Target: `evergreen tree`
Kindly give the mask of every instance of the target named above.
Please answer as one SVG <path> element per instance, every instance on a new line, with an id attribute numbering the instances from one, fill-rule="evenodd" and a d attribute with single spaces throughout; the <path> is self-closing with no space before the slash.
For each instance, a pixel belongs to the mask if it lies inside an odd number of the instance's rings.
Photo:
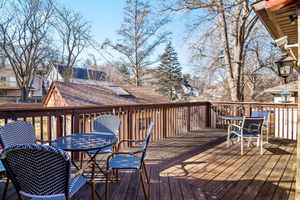
<path id="1" fill-rule="evenodd" d="M 161 63 L 157 69 L 158 71 L 157 75 L 158 83 L 159 88 L 158 91 L 165 95 L 166 95 L 171 99 L 173 100 L 177 98 L 176 92 L 180 87 L 182 83 L 183 78 L 182 77 L 181 67 L 179 61 L 178 63 L 178 58 L 177 54 L 172 46 L 171 42 L 169 42 L 166 47 L 164 52 L 161 58 Z"/>

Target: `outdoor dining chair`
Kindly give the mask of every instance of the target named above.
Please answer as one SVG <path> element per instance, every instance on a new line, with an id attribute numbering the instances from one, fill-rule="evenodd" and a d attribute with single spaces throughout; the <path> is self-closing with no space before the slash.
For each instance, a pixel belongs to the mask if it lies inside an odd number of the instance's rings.
<path id="1" fill-rule="evenodd" d="M 94 127 L 94 133 L 100 132 L 101 133 L 109 133 L 114 134 L 118 139 L 119 130 L 121 122 L 119 118 L 117 116 L 111 115 L 101 115 L 101 116 L 96 117 L 93 123 Z M 113 152 L 113 146 L 108 146 L 108 147 L 98 150 L 96 150 L 88 151 L 89 154 L 105 154 Z M 82 164 L 83 154 L 81 157 L 81 166 Z"/>
<path id="2" fill-rule="evenodd" d="M 107 162 L 106 185 L 106 189 L 105 196 L 106 200 L 108 199 L 109 189 L 109 180 L 110 172 L 114 170 L 124 170 L 128 169 L 133 170 L 137 170 L 139 173 L 140 178 L 142 185 L 145 197 L 145 199 L 148 199 L 148 193 L 147 193 L 145 185 L 143 176 L 142 171 L 146 171 L 144 160 L 147 154 L 147 150 L 154 126 L 154 122 L 151 122 L 148 128 L 146 137 L 145 138 L 142 144 L 138 150 L 134 152 L 114 152 L 107 158 Z M 147 179 L 149 184 L 149 182 L 148 175 L 146 174 L 145 174 Z"/>
<path id="3" fill-rule="evenodd" d="M 263 144 L 262 129 L 262 127 L 264 122 L 264 118 L 256 118 L 244 117 L 241 126 L 234 124 L 230 124 L 228 127 L 227 146 L 228 148 L 230 144 L 230 141 L 233 142 L 232 140 L 235 136 L 239 138 L 240 138 L 241 148 L 241 154 L 242 156 L 244 152 L 243 150 L 244 140 L 248 139 L 249 141 L 253 138 L 257 138 L 258 146 L 260 143 L 260 151 L 262 155 Z M 231 137 L 231 134 L 233 134 L 233 137 Z"/>
<path id="4" fill-rule="evenodd" d="M 9 146 L 15 144 L 34 144 L 39 142 L 41 143 L 45 143 L 50 142 L 52 141 L 41 140 L 37 139 L 35 133 L 35 129 L 33 125 L 29 122 L 21 121 L 14 121 L 3 126 L 0 130 L 0 144 L 4 147 Z"/>
<path id="5" fill-rule="evenodd" d="M 50 146 L 34 144 L 19 144 L 5 147 L 1 156 L 1 160 L 3 163 L 7 172 L 8 173 L 17 192 L 18 198 L 21 199 L 27 198 L 35 200 L 40 199 L 47 200 L 61 200 L 65 199 L 68 200 L 87 183 L 87 178 L 82 175 L 82 171 L 72 174 L 70 169 L 71 163 L 69 155 L 64 151 L 54 147 Z M 92 179 L 91 183 L 92 191 L 92 199 L 95 200 L 94 173 L 94 164 L 92 170 Z"/>
<path id="6" fill-rule="evenodd" d="M 269 134 L 269 120 L 270 112 L 268 111 L 252 111 L 251 116 L 252 117 L 262 117 L 266 120 L 264 120 L 263 127 L 262 126 L 263 130 L 267 131 L 266 132 L 266 141 L 268 144 Z"/>
<path id="7" fill-rule="evenodd" d="M 13 145 L 16 144 L 33 144 L 37 142 L 45 143 L 43 142 L 45 141 L 38 140 L 35 135 L 35 131 L 33 126 L 31 123 L 23 121 L 14 121 L 5 125 L 0 128 L 0 143 L 2 147 L 3 148 L 7 146 Z M 3 195 L 3 199 L 5 199 L 5 197 L 9 182 L 9 177 L 7 177 Z"/>

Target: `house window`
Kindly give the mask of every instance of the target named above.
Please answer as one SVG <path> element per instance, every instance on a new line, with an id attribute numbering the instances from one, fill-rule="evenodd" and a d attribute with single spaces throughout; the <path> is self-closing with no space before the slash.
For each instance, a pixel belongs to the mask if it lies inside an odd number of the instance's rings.
<path id="1" fill-rule="evenodd" d="M 6 81 L 6 77 L 0 77 L 0 81 Z"/>

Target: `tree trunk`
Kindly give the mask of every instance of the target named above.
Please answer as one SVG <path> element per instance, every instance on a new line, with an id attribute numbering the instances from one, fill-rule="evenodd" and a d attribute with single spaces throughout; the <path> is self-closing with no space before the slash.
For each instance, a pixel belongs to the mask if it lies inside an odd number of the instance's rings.
<path id="1" fill-rule="evenodd" d="M 21 90 L 21 101 L 23 102 L 27 102 L 28 100 L 28 94 L 29 96 L 28 89 L 26 87 L 22 87 Z"/>
<path id="2" fill-rule="evenodd" d="M 229 44 L 228 34 L 226 18 L 224 8 L 223 2 L 224 1 L 220 0 L 218 2 L 218 10 L 220 21 L 221 27 L 221 36 L 223 43 L 224 54 L 225 68 L 227 75 L 228 78 L 227 79 L 228 86 L 230 91 L 229 90 L 230 99 L 233 101 L 238 101 L 235 80 L 232 63 L 231 60 Z"/>

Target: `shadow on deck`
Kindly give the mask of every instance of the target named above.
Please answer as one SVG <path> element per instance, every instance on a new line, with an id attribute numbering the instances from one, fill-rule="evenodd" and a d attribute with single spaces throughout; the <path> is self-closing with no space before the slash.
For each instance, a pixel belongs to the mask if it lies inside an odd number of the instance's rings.
<path id="1" fill-rule="evenodd" d="M 245 147 L 245 153 L 242 157 L 240 154 L 240 147 L 238 143 L 233 145 L 229 148 L 226 147 L 225 138 L 226 134 L 223 130 L 215 129 L 203 129 L 200 131 L 190 132 L 151 143 L 147 163 L 148 172 L 150 172 L 151 182 L 148 189 L 149 191 L 150 199 L 226 199 L 294 199 L 295 177 L 294 163 L 296 163 L 296 142 L 288 140 L 280 140 L 272 139 L 266 145 L 262 156 L 258 148 L 254 147 L 249 148 Z M 120 174 L 122 180 L 110 184 L 110 199 L 144 199 L 143 193 L 137 174 L 126 171 Z M 90 188 L 86 185 L 78 194 L 74 199 L 91 199 L 91 193 Z M 105 186 L 101 180 L 97 184 L 97 190 L 103 198 Z M 8 199 L 16 199 L 15 191 L 10 183 L 8 195 Z M 2 181 L 0 187 L 1 190 L 0 195 L 2 195 L 4 185 Z"/>

